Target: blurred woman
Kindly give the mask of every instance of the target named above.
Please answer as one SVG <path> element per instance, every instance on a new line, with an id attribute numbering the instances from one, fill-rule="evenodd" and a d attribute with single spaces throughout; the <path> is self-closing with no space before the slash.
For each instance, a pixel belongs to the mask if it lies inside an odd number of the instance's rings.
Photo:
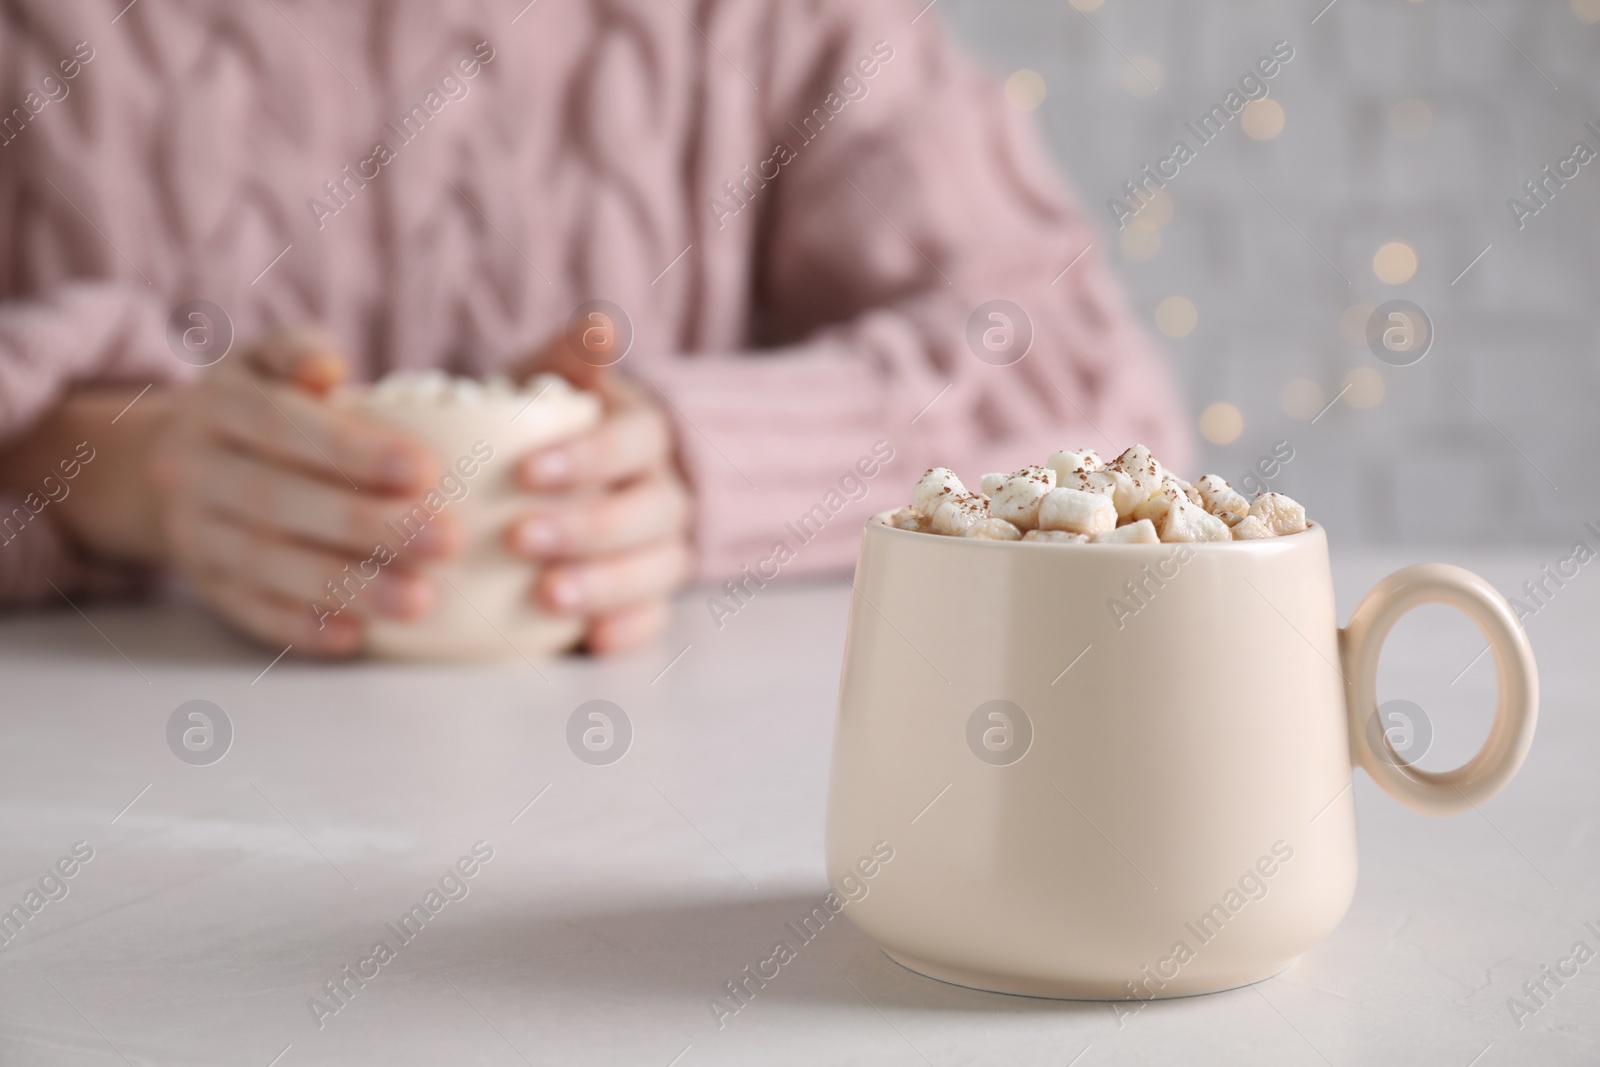
<path id="1" fill-rule="evenodd" d="M 826 501 L 827 524 L 784 565 L 785 575 L 846 571 L 863 517 L 901 503 L 921 468 L 1013 469 L 1067 445 L 1115 451 L 1138 439 L 1181 468 L 1189 448 L 1173 388 L 1029 127 L 951 41 L 921 0 L 589 0 L 349 0 L 342 4 L 16 0 L 0 19 L 0 381 L 0 604 L 19 607 L 124 590 L 153 567 L 177 568 L 237 630 L 308 654 L 343 655 L 360 645 L 359 616 L 320 628 L 307 604 L 434 475 L 435 458 L 393 432 L 337 414 L 317 398 L 342 381 L 425 367 L 474 376 L 552 367 L 603 393 L 609 413 L 593 433 L 517 460 L 529 508 L 506 534 L 516 551 L 547 565 L 531 592 L 550 610 L 583 615 L 594 651 L 633 648 L 660 628 L 668 595 L 687 579 L 719 580 L 768 555 L 788 523 Z M 457 547 L 445 521 L 385 573 L 359 610 L 407 617 L 427 612 L 438 592 L 407 566 Z M 599 299 L 627 347 L 604 371 L 568 335 L 577 309 Z"/>

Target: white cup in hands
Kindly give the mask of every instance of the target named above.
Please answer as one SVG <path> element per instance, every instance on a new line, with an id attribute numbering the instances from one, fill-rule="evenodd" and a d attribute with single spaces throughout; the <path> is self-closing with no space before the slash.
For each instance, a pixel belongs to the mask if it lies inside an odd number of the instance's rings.
<path id="1" fill-rule="evenodd" d="M 598 414 L 591 396 L 555 415 L 549 398 L 520 416 L 506 435 L 467 435 L 463 426 L 426 428 L 411 414 L 362 404 L 363 389 L 344 386 L 349 366 L 330 341 L 313 331 L 284 331 L 224 362 L 180 396 L 151 458 L 168 561 L 193 581 L 205 602 L 236 629 L 270 646 L 292 646 L 296 655 L 349 656 L 369 647 L 380 654 L 460 657 L 485 646 L 477 640 L 430 640 L 440 624 L 408 629 L 395 624 L 468 609 L 482 632 L 486 607 L 526 597 L 539 623 L 521 639 L 494 639 L 498 651 L 568 648 L 580 636 L 591 652 L 620 652 L 648 643 L 665 623 L 667 598 L 689 573 L 690 496 L 675 466 L 670 422 L 646 389 L 567 355 L 566 340 L 557 337 L 522 370 L 555 372 L 601 395 Z M 430 571 L 467 550 L 508 569 L 515 561 L 486 547 L 489 532 L 522 562 L 493 595 L 461 596 Z M 504 506 L 515 484 L 517 507 L 491 508 L 487 527 L 476 522 L 485 493 L 467 509 L 450 502 L 421 524 L 414 509 L 432 493 L 448 502 L 457 478 L 472 491 L 492 488 Z M 478 439 L 495 452 L 487 467 L 471 453 Z"/>
<path id="2" fill-rule="evenodd" d="M 553 375 L 539 375 L 520 387 L 500 378 L 483 383 L 434 373 L 393 375 L 372 386 L 340 390 L 330 403 L 393 427 L 428 447 L 437 461 L 438 477 L 393 520 L 357 567 L 340 578 L 322 602 L 325 611 L 359 603 L 366 584 L 391 566 L 411 565 L 434 586 L 435 602 L 430 612 L 414 619 L 371 615 L 365 619 L 365 650 L 386 659 L 474 660 L 541 656 L 571 649 L 585 636 L 586 620 L 581 614 L 543 610 L 534 594 L 538 568 L 512 551 L 506 532 L 525 509 L 528 494 L 520 487 L 516 469 L 521 456 L 588 431 L 601 420 L 600 400 Z M 460 533 L 460 551 L 447 558 L 411 563 L 409 547 L 446 516 Z"/>

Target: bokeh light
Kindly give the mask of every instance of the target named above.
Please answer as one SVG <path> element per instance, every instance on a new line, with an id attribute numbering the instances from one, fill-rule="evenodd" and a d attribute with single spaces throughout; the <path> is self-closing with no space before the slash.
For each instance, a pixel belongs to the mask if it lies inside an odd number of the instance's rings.
<path id="1" fill-rule="evenodd" d="M 1136 97 L 1147 97 L 1153 95 L 1163 84 L 1164 73 L 1161 64 L 1153 57 L 1146 55 L 1132 56 L 1130 61 L 1121 66 L 1121 82 L 1126 91 Z"/>
<path id="2" fill-rule="evenodd" d="M 1339 322 L 1339 333 L 1348 344 L 1365 346 L 1369 343 L 1366 335 L 1367 324 L 1375 308 L 1374 305 L 1359 302 L 1350 306 L 1341 316 Z"/>
<path id="3" fill-rule="evenodd" d="M 1417 140 L 1426 136 L 1431 131 L 1433 123 L 1433 114 L 1431 106 L 1425 101 L 1417 98 L 1404 98 L 1392 105 L 1389 111 L 1389 123 L 1394 134 L 1404 140 Z"/>
<path id="4" fill-rule="evenodd" d="M 1241 116 L 1241 123 L 1246 134 L 1253 139 L 1260 141 L 1275 139 L 1284 129 L 1286 118 L 1283 107 L 1275 100 L 1269 97 L 1265 97 L 1247 104 Z"/>
<path id="5" fill-rule="evenodd" d="M 1156 325 L 1163 334 L 1171 338 L 1183 338 L 1195 329 L 1198 319 L 1196 306 L 1189 300 L 1181 296 L 1169 296 L 1158 305 L 1155 314 Z"/>
<path id="6" fill-rule="evenodd" d="M 1227 402 L 1218 401 L 1205 408 L 1200 417 L 1199 426 L 1200 433 L 1208 442 L 1218 445 L 1230 444 L 1242 435 L 1244 428 L 1244 421 L 1241 413 L 1235 405 Z"/>
<path id="7" fill-rule="evenodd" d="M 1144 205 L 1128 224 L 1153 229 L 1161 229 L 1172 221 L 1175 209 L 1173 199 L 1163 190 L 1158 189 L 1143 192 Z"/>
<path id="8" fill-rule="evenodd" d="M 1386 384 L 1383 374 L 1377 369 L 1365 365 L 1353 369 L 1346 377 L 1345 383 L 1349 388 L 1344 397 L 1345 401 L 1353 407 L 1360 409 L 1369 409 L 1375 407 L 1383 400 L 1386 390 Z"/>
<path id="9" fill-rule="evenodd" d="M 1286 384 L 1280 395 L 1280 406 L 1285 413 L 1294 418 L 1303 421 L 1309 421 L 1317 416 L 1323 409 L 1326 403 L 1325 393 L 1319 383 L 1307 378 L 1297 378 Z"/>
<path id="10" fill-rule="evenodd" d="M 1415 250 L 1404 241 L 1391 241 L 1381 246 L 1374 255 L 1372 266 L 1375 275 L 1383 282 L 1393 285 L 1400 285 L 1410 280 L 1415 274 L 1418 268 L 1418 259 Z"/>
<path id="11" fill-rule="evenodd" d="M 1119 244 L 1122 255 L 1131 262 L 1144 263 L 1153 260 L 1159 253 L 1162 243 L 1162 235 L 1160 230 L 1152 227 L 1130 225 L 1120 233 Z"/>
<path id="12" fill-rule="evenodd" d="M 1045 100 L 1047 93 L 1047 85 L 1042 75 L 1035 70 L 1024 68 L 1013 72 L 1005 83 L 1005 95 L 1008 102 L 1012 107 L 1020 111 L 1031 111 L 1037 109 Z"/>

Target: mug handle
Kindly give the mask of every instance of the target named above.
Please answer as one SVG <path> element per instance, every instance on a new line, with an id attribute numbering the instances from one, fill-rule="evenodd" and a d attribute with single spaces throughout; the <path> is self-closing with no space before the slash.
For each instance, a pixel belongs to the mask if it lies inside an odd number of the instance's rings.
<path id="1" fill-rule="evenodd" d="M 1340 650 L 1345 669 L 1351 752 L 1356 765 L 1363 767 L 1388 794 L 1422 814 L 1454 815 L 1492 797 L 1516 774 L 1530 748 L 1537 720 L 1538 684 L 1535 661 L 1527 637 L 1506 600 L 1484 579 L 1459 567 L 1436 563 L 1410 566 L 1388 576 L 1367 594 L 1340 635 Z M 1444 604 L 1458 609 L 1471 618 L 1490 645 L 1497 677 L 1497 705 L 1493 725 L 1481 750 L 1461 767 L 1445 772 L 1428 772 L 1402 761 L 1385 731 L 1378 734 L 1382 752 L 1376 748 L 1368 727 L 1377 711 L 1376 686 L 1379 657 L 1385 638 L 1402 615 L 1423 604 Z"/>

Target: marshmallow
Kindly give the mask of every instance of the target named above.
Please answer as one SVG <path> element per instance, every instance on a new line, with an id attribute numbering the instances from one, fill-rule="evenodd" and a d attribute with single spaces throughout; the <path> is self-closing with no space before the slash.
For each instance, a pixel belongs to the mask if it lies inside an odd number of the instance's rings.
<path id="1" fill-rule="evenodd" d="M 1260 520 L 1276 535 L 1284 535 L 1301 532 L 1308 527 L 1303 506 L 1281 493 L 1268 493 L 1257 497 L 1250 505 L 1249 515 Z"/>
<path id="2" fill-rule="evenodd" d="M 955 536 L 964 534 L 968 529 L 987 516 L 987 506 L 981 496 L 964 491 L 942 499 L 931 516 L 931 528 L 934 533 Z"/>
<path id="3" fill-rule="evenodd" d="M 942 502 L 949 497 L 966 492 L 964 485 L 951 469 L 940 467 L 930 469 L 923 475 L 914 488 L 913 497 L 913 506 L 918 515 L 930 519 Z"/>
<path id="4" fill-rule="evenodd" d="M 1111 497 L 1070 488 L 1052 489 L 1043 499 L 1038 508 L 1038 524 L 1040 528 L 1092 535 L 1113 529 L 1117 526 L 1117 510 Z"/>
<path id="5" fill-rule="evenodd" d="M 387 407 L 404 406 L 457 406 L 472 407 L 503 399 L 526 397 L 530 406 L 537 402 L 542 405 L 558 401 L 569 403 L 576 392 L 564 379 L 548 374 L 537 375 L 522 386 L 501 375 L 494 375 L 480 380 L 454 377 L 440 370 L 426 371 L 399 371 L 391 373 L 370 388 L 370 396 Z"/>
<path id="6" fill-rule="evenodd" d="M 912 507 L 903 507 L 888 514 L 885 518 L 885 524 L 896 528 L 921 532 L 925 532 L 929 528 L 924 520 L 920 518 Z"/>
<path id="7" fill-rule="evenodd" d="M 1076 473 L 1085 473 L 1098 470 L 1104 465 L 1097 454 L 1092 450 L 1074 451 L 1064 450 L 1051 454 L 1045 465 L 1055 472 L 1057 487 L 1067 484 L 1069 475 Z"/>
<path id="8" fill-rule="evenodd" d="M 951 469 L 930 468 L 915 485 L 912 506 L 887 513 L 882 521 L 896 528 L 984 540 L 1133 544 L 1251 540 L 1292 534 L 1308 528 L 1304 507 L 1285 495 L 1269 492 L 1249 501 L 1220 476 L 1208 474 L 1191 483 L 1170 472 L 1142 444 L 1134 444 L 1107 465 L 1094 450 L 1062 450 L 1051 455 L 1045 464 L 1025 467 L 1009 474 L 997 472 L 982 475 L 979 494 L 969 491 Z M 420 375 L 411 389 L 439 389 L 439 380 Z M 482 387 L 489 392 L 516 387 L 491 378 Z"/>
<path id="9" fill-rule="evenodd" d="M 1249 513 L 1249 504 L 1243 495 L 1234 490 L 1227 481 L 1216 475 L 1205 475 L 1194 484 L 1201 502 L 1207 511 L 1226 520 L 1229 515 L 1243 517 Z"/>
<path id="10" fill-rule="evenodd" d="M 1071 488 L 1111 497 L 1118 513 L 1119 521 L 1126 521 L 1133 512 L 1147 497 L 1148 493 L 1136 485 L 1133 479 L 1122 471 L 1109 468 L 1102 468 L 1097 470 L 1072 472 L 1057 481 L 1057 488 Z"/>
<path id="11" fill-rule="evenodd" d="M 1143 487 L 1127 474 L 1120 471 L 1107 472 L 1114 482 L 1113 499 L 1119 515 L 1119 521 L 1127 521 L 1140 503 L 1144 502 L 1148 495 Z"/>
<path id="12" fill-rule="evenodd" d="M 1064 543 L 1086 543 L 1089 539 L 1086 535 L 1057 530 L 1032 530 L 1023 534 L 1021 540 L 1026 541 Z"/>
<path id="13" fill-rule="evenodd" d="M 1277 535 L 1260 519 L 1254 516 L 1245 516 L 1233 525 L 1231 533 L 1234 540 L 1247 540 L 1273 538 Z"/>
<path id="14" fill-rule="evenodd" d="M 1154 524 L 1149 519 L 1141 519 L 1102 533 L 1094 535 L 1093 543 L 1140 544 L 1153 544 L 1160 543 L 1160 538 Z"/>
<path id="15" fill-rule="evenodd" d="M 1110 466 L 1122 471 L 1130 477 L 1138 488 L 1144 492 L 1146 498 L 1154 494 L 1161 486 L 1165 473 L 1148 448 L 1140 444 L 1136 444 L 1123 452 Z"/>
<path id="16" fill-rule="evenodd" d="M 1169 543 L 1181 542 L 1232 541 L 1232 533 L 1226 524 L 1200 507 L 1184 499 L 1172 504 L 1158 528 L 1161 541 Z"/>
<path id="17" fill-rule="evenodd" d="M 1150 498 L 1131 509 L 1130 517 L 1135 520 L 1145 519 L 1150 521 L 1159 528 L 1164 523 L 1167 513 L 1174 504 L 1189 500 L 1176 479 L 1167 478 Z"/>
<path id="18" fill-rule="evenodd" d="M 1003 541 L 1015 541 L 1022 538 L 1022 532 L 1014 524 L 1002 519 L 991 517 L 981 519 L 968 528 L 962 536 L 975 539 Z"/>
<path id="19" fill-rule="evenodd" d="M 1055 486 L 1055 472 L 1047 467 L 1031 466 L 1022 469 L 1007 478 L 991 496 L 990 512 L 994 517 L 1006 520 L 1022 530 L 1038 528 L 1040 502 Z"/>
<path id="20" fill-rule="evenodd" d="M 1115 481 L 1111 472 L 1107 469 L 1092 471 L 1073 471 L 1057 478 L 1056 488 L 1071 488 L 1086 492 L 1093 492 L 1108 496 L 1113 496 Z"/>

